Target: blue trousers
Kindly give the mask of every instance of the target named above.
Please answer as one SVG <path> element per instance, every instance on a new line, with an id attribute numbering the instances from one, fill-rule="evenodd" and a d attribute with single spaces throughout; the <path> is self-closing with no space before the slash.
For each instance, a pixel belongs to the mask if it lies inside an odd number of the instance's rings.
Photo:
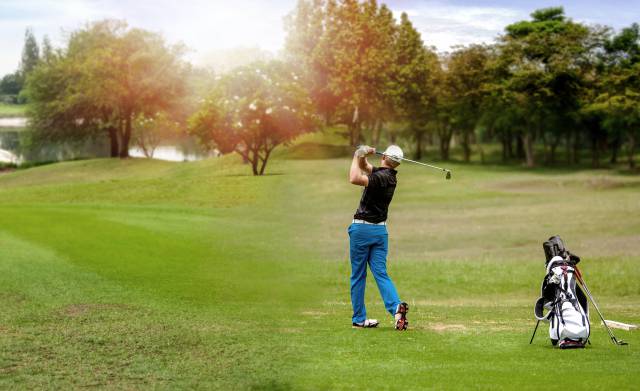
<path id="1" fill-rule="evenodd" d="M 353 322 L 363 322 L 366 318 L 366 310 L 364 301 L 367 270 L 368 265 L 376 282 L 386 309 L 390 313 L 394 316 L 397 305 L 401 303 L 397 291 L 386 270 L 386 258 L 388 250 L 388 233 L 385 225 L 354 224 L 350 225 L 348 231 L 350 238 L 350 257 L 352 270 L 350 279 L 351 289 L 351 298 L 353 309 Z"/>

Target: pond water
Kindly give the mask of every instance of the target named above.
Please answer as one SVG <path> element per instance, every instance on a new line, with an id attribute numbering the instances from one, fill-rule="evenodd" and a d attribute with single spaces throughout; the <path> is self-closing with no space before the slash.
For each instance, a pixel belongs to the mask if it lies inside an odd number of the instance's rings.
<path id="1" fill-rule="evenodd" d="M 0 163 L 8 163 L 19 164 L 26 162 L 56 161 L 90 157 L 109 157 L 109 152 L 107 139 L 92 140 L 79 143 L 52 143 L 35 147 L 27 148 L 26 138 L 28 134 L 23 127 L 26 123 L 26 118 L 0 118 Z M 181 162 L 186 161 L 194 161 L 217 156 L 216 152 L 209 153 L 202 150 L 194 139 L 186 136 L 174 141 L 172 145 L 165 145 L 157 147 L 153 153 L 153 159 Z M 141 148 L 132 145 L 129 151 L 132 157 L 146 158 L 145 154 Z"/>
<path id="2" fill-rule="evenodd" d="M 179 146 L 159 146 L 154 151 L 152 157 L 154 159 L 178 162 L 191 161 L 195 161 L 210 157 L 214 157 L 218 155 L 214 152 L 210 153 L 206 153 L 193 149 L 185 149 Z M 144 158 L 146 157 L 142 149 L 137 147 L 133 147 L 129 149 L 130 156 L 135 157 Z"/>
<path id="3" fill-rule="evenodd" d="M 17 117 L 19 118 L 0 118 L 0 128 L 22 128 L 26 127 L 27 123 L 27 119 L 25 118 Z"/>

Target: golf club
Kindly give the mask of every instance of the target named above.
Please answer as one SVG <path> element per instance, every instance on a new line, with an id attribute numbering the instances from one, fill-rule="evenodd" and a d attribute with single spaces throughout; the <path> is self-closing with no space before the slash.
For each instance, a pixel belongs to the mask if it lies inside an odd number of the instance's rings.
<path id="1" fill-rule="evenodd" d="M 424 166 L 441 171 L 445 172 L 446 174 L 445 178 L 448 180 L 452 179 L 451 178 L 451 171 L 447 169 L 420 162 L 405 158 L 400 158 L 401 160 L 406 161 L 420 165 Z M 375 154 L 382 156 L 385 154 L 376 150 Z"/>
<path id="2" fill-rule="evenodd" d="M 575 267 L 576 275 L 578 281 L 584 289 L 591 302 L 596 310 L 610 337 L 612 342 L 616 345 L 628 345 L 628 343 L 617 339 L 607 324 L 601 312 L 585 282 L 580 271 L 577 266 Z"/>

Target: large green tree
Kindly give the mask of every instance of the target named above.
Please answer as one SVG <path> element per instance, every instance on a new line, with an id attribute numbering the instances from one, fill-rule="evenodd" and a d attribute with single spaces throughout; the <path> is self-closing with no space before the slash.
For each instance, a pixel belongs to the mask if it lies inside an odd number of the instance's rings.
<path id="1" fill-rule="evenodd" d="M 447 59 L 446 65 L 447 73 L 447 87 L 451 92 L 452 100 L 450 109 L 454 128 L 458 133 L 463 150 L 463 157 L 465 162 L 469 162 L 471 153 L 471 141 L 482 114 L 482 103 L 485 96 L 484 86 L 488 79 L 487 64 L 490 56 L 489 49 L 483 45 L 472 45 L 465 47 L 458 47 Z"/>
<path id="2" fill-rule="evenodd" d="M 517 22 L 506 27 L 506 32 L 499 44 L 502 68 L 502 78 L 494 81 L 493 91 L 500 91 L 505 99 L 521 108 L 519 121 L 522 125 L 522 136 L 527 166 L 535 165 L 534 145 L 537 139 L 544 137 L 545 128 L 553 127 L 555 132 L 561 131 L 564 127 L 557 124 L 566 123 L 568 113 L 578 110 L 576 103 L 579 97 L 579 77 L 581 65 L 588 50 L 589 28 L 566 18 L 561 7 L 537 10 L 531 14 L 531 20 Z"/>
<path id="3" fill-rule="evenodd" d="M 350 142 L 353 146 L 363 140 L 363 127 L 370 131 L 392 115 L 391 95 L 388 88 L 393 73 L 395 61 L 394 41 L 397 26 L 389 8 L 372 0 L 362 2 L 355 0 L 329 0 L 325 2 L 301 0 L 293 14 L 289 17 L 287 47 L 289 53 L 302 64 L 305 64 L 305 77 L 312 86 L 312 94 L 319 110 L 325 114 L 329 114 L 333 122 L 348 125 Z"/>
<path id="4" fill-rule="evenodd" d="M 407 125 L 406 133 L 415 144 L 415 159 L 421 159 L 424 147 L 425 137 L 429 128 L 429 124 L 435 120 L 435 112 L 438 92 L 437 88 L 438 78 L 441 71 L 441 65 L 435 52 L 425 46 L 419 33 L 412 24 L 406 13 L 402 13 L 394 42 L 395 62 L 389 65 L 393 70 L 389 89 L 392 96 L 393 108 L 396 120 L 403 121 Z M 373 141 L 374 145 L 378 143 L 380 133 L 376 132 Z"/>
<path id="5" fill-rule="evenodd" d="M 615 35 L 605 43 L 604 47 L 606 51 L 603 68 L 600 74 L 598 93 L 586 110 L 590 115 L 598 115 L 602 117 L 603 126 L 608 130 L 614 141 L 613 150 L 614 161 L 621 138 L 626 138 L 628 149 L 628 163 L 630 168 L 635 168 L 636 164 L 634 158 L 640 134 L 640 26 L 633 23 L 630 27 L 622 29 L 619 34 Z"/>
<path id="6" fill-rule="evenodd" d="M 181 60 L 182 46 L 168 46 L 160 35 L 139 29 L 131 29 L 123 22 L 106 20 L 94 23 L 72 33 L 65 48 L 35 68 L 27 81 L 27 93 L 32 102 L 30 109 L 31 124 L 36 133 L 36 138 L 53 140 L 82 139 L 106 133 L 110 140 L 111 156 L 128 157 L 134 118 L 143 115 L 150 116 L 158 112 L 169 111 L 184 94 L 184 64 Z"/>
<path id="7" fill-rule="evenodd" d="M 39 47 L 36 39 L 32 29 L 28 28 L 25 32 L 25 39 L 21 59 L 19 71 L 20 75 L 24 80 L 29 75 L 38 64 L 40 60 L 40 56 Z"/>

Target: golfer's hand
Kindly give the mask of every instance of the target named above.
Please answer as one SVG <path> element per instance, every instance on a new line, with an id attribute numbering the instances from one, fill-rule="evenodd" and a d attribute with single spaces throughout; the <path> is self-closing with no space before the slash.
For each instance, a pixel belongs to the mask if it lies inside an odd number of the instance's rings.
<path id="1" fill-rule="evenodd" d="M 365 145 L 361 146 L 356 150 L 355 155 L 360 158 L 364 157 L 367 155 L 369 155 L 375 153 L 375 148 L 370 147 Z"/>

